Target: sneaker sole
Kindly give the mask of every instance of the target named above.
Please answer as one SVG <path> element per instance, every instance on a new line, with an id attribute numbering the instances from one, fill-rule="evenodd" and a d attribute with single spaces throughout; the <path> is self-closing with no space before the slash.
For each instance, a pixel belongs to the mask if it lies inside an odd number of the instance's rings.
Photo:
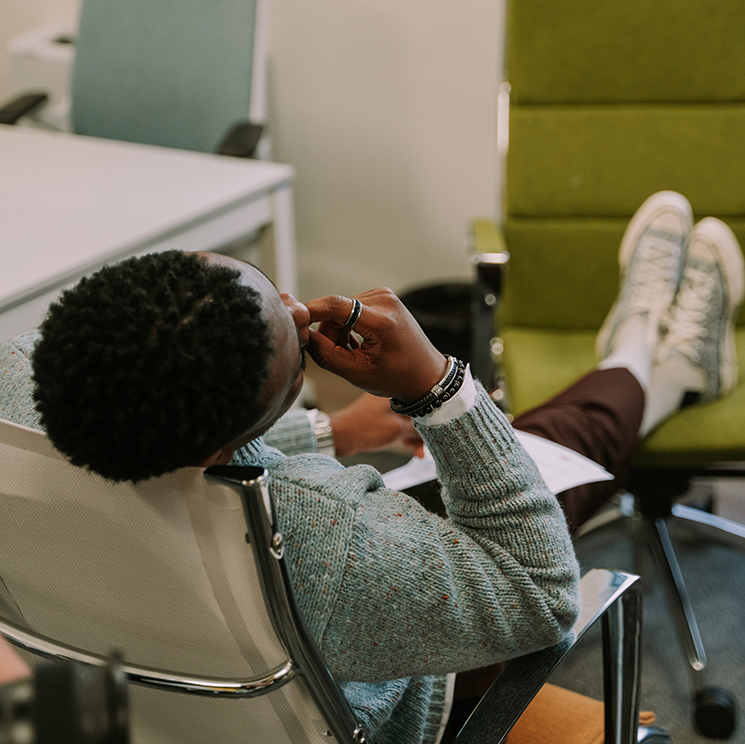
<path id="1" fill-rule="evenodd" d="M 726 333 L 720 370 L 722 385 L 721 395 L 728 395 L 738 384 L 738 366 L 734 330 L 734 320 L 745 295 L 745 262 L 738 240 L 730 227 L 717 218 L 707 217 L 696 224 L 691 234 L 690 243 L 693 254 L 695 241 L 704 240 L 714 248 L 719 257 L 725 279 L 729 304 L 726 321 Z"/>
<path id="2" fill-rule="evenodd" d="M 633 216 L 623 236 L 619 250 L 619 296 L 621 287 L 624 281 L 627 267 L 637 243 L 646 228 L 652 221 L 666 213 L 673 213 L 682 217 L 681 223 L 684 232 L 690 233 L 693 223 L 693 217 L 691 205 L 683 195 L 672 191 L 660 191 L 647 198 Z M 598 334 L 596 342 L 596 354 L 599 361 L 608 356 L 608 347 L 616 320 L 620 308 L 618 300 L 613 304 Z M 685 256 L 681 256 L 681 261 L 685 262 Z"/>

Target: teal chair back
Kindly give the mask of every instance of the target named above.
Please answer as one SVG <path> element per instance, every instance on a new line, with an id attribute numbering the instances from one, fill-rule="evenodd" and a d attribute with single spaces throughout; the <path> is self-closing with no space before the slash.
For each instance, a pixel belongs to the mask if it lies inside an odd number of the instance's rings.
<path id="1" fill-rule="evenodd" d="M 739 0 L 628 0 L 618 3 L 589 0 L 511 0 L 507 20 L 507 79 L 511 85 L 503 231 L 511 258 L 500 318 L 505 345 L 504 365 L 513 412 L 517 413 L 540 403 L 595 366 L 594 338 L 618 291 L 618 247 L 629 218 L 650 194 L 667 188 L 688 196 L 697 218 L 713 214 L 728 223 L 745 246 L 745 5 Z M 741 412 L 745 403 L 745 386 L 721 404 L 692 407 L 650 435 L 636 454 L 637 462 L 669 465 L 745 459 L 745 437 Z M 741 360 L 745 358 L 745 328 L 736 339 Z"/>
<path id="2" fill-rule="evenodd" d="M 83 0 L 73 80 L 72 109 L 73 128 L 77 133 L 136 142 L 213 153 L 233 123 L 248 119 L 251 101 L 255 30 L 257 19 L 257 0 Z"/>

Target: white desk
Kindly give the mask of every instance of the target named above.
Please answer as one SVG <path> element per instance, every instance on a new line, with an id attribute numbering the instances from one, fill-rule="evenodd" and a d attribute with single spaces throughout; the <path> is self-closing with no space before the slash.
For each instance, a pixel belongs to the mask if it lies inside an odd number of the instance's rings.
<path id="1" fill-rule="evenodd" d="M 130 256 L 172 249 L 218 251 L 266 225 L 271 225 L 275 259 L 274 279 L 282 292 L 297 292 L 292 184 L 294 171 L 291 166 L 0 125 L 0 340 L 39 324 L 47 307 L 63 288 L 103 265 Z"/>

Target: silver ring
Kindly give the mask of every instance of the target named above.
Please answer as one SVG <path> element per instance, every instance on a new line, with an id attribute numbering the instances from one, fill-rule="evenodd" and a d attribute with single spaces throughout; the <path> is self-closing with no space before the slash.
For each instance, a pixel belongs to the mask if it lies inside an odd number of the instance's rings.
<path id="1" fill-rule="evenodd" d="M 342 323 L 342 328 L 351 330 L 356 324 L 360 317 L 362 309 L 362 305 L 360 301 L 356 299 L 353 299 L 353 306 L 349 316 L 343 325 Z"/>

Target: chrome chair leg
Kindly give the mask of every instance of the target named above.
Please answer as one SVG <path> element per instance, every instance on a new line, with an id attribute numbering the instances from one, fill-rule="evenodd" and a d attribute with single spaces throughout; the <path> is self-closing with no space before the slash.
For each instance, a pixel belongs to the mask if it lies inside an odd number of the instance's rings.
<path id="1" fill-rule="evenodd" d="M 639 726 L 637 740 L 637 744 L 670 744 L 671 740 L 669 733 L 663 728 L 655 726 Z"/>
<path id="2" fill-rule="evenodd" d="M 655 519 L 645 518 L 651 548 L 668 597 L 669 605 L 673 614 L 680 639 L 697 683 L 697 688 L 701 686 L 699 673 L 705 668 L 707 660 L 700 634 L 688 593 L 670 538 L 665 520 L 660 518 Z"/>
<path id="3" fill-rule="evenodd" d="M 679 636 L 689 662 L 694 685 L 694 721 L 697 730 L 704 735 L 714 738 L 728 738 L 736 727 L 736 707 L 734 696 L 724 687 L 704 685 L 704 673 L 707 661 L 697 622 L 664 519 L 644 517 L 651 548 L 668 597 L 668 602 L 676 624 Z M 679 505 L 673 505 L 673 515 L 701 525 L 719 528 L 718 522 L 728 521 L 686 506 L 681 510 Z M 738 537 L 743 536 L 739 525 L 729 522 L 726 534 Z"/>
<path id="4" fill-rule="evenodd" d="M 600 529 L 621 520 L 624 520 L 632 517 L 634 513 L 634 496 L 628 493 L 622 493 L 613 498 L 617 501 L 613 505 L 608 508 L 604 509 L 597 514 L 586 521 L 575 533 L 575 540 L 595 530 Z"/>
<path id="5" fill-rule="evenodd" d="M 708 535 L 715 539 L 728 538 L 737 538 L 733 541 L 739 549 L 744 546 L 738 541 L 745 540 L 745 526 L 723 517 L 682 504 L 672 504 L 671 514 L 677 519 L 694 526 L 697 530 L 701 529 Z"/>
<path id="6" fill-rule="evenodd" d="M 633 587 L 602 618 L 605 713 L 605 744 L 633 744 L 638 740 L 639 700 L 641 677 L 641 594 L 638 585 Z"/>

